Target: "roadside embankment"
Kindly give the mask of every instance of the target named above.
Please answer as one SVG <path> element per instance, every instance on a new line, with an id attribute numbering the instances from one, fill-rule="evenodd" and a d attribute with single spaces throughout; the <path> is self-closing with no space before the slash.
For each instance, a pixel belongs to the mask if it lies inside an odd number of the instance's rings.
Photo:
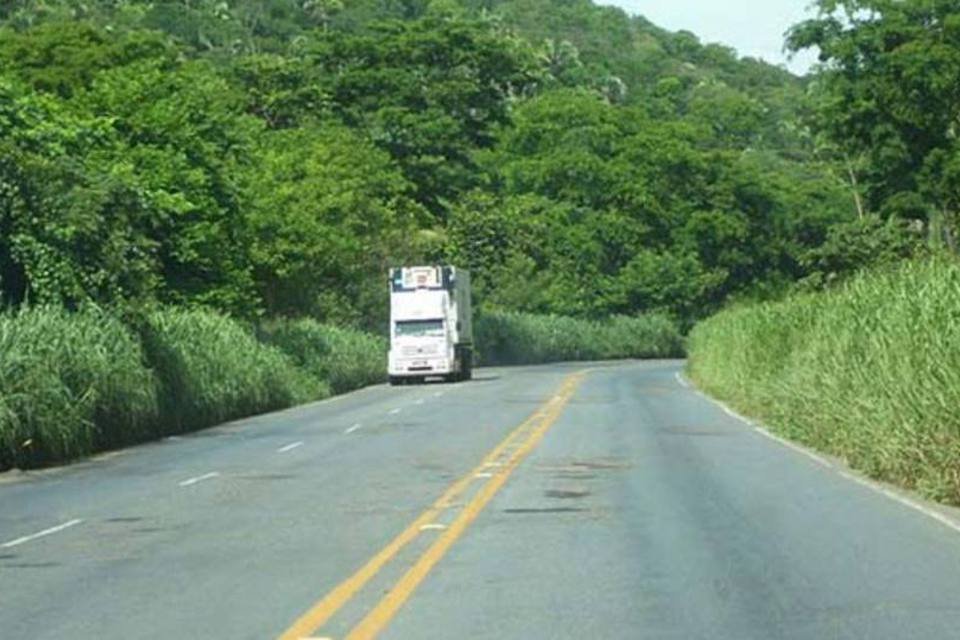
<path id="1" fill-rule="evenodd" d="M 379 336 L 305 319 L 272 319 L 257 327 L 208 310 L 168 308 L 120 316 L 94 307 L 71 312 L 50 306 L 0 313 L 0 470 L 45 466 L 173 434 L 197 430 L 239 418 L 285 408 L 384 381 L 386 374 L 387 341 Z M 550 361 L 672 356 L 680 354 L 680 335 L 667 317 L 616 318 L 603 322 L 511 313 L 488 313 L 477 320 L 478 348 L 486 364 L 542 363 Z"/>
<path id="2" fill-rule="evenodd" d="M 960 505 L 960 262 L 939 258 L 902 264 L 896 268 L 863 274 L 828 292 L 797 295 L 780 302 L 733 307 L 695 326 L 688 341 L 689 375 L 705 391 L 725 401 L 743 413 L 759 418 L 780 434 L 840 457 L 869 476 L 913 489 L 930 498 Z"/>
<path id="3" fill-rule="evenodd" d="M 105 311 L 93 308 L 72 312 L 45 306 L 0 315 L 0 470 L 44 466 L 171 434 L 200 429 L 232 419 L 278 409 L 329 396 L 330 383 L 302 369 L 279 349 L 260 343 L 246 324 L 209 311 L 170 309 L 155 310 L 128 324 Z"/>
<path id="4" fill-rule="evenodd" d="M 655 314 L 633 317 L 617 316 L 604 320 L 590 320 L 558 316 L 496 311 L 488 311 L 478 317 L 475 328 L 477 347 L 481 363 L 489 365 L 520 364 L 533 364 L 563 361 L 677 357 L 683 354 L 682 338 L 676 324 L 665 315 Z"/>

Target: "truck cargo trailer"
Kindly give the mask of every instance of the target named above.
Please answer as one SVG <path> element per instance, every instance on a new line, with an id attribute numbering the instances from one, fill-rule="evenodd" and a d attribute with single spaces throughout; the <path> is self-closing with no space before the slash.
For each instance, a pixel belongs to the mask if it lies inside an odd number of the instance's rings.
<path id="1" fill-rule="evenodd" d="M 472 374 L 473 344 L 470 272 L 452 266 L 420 266 L 396 268 L 390 271 L 390 348 L 388 362 L 390 384 L 424 380 L 428 377 L 442 377 L 447 380 L 469 380 Z"/>

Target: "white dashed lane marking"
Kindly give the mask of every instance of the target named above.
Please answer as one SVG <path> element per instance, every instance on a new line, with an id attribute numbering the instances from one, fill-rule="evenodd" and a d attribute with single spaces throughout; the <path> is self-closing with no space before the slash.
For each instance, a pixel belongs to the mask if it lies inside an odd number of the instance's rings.
<path id="1" fill-rule="evenodd" d="M 304 441 L 299 441 L 287 445 L 277 449 L 277 453 L 285 453 L 300 447 L 304 445 Z"/>
<path id="2" fill-rule="evenodd" d="M 178 486 L 184 487 L 191 486 L 200 482 L 214 478 L 218 477 L 220 475 L 219 472 L 211 472 L 206 474 L 188 479 L 180 482 Z"/>
<path id="3" fill-rule="evenodd" d="M 47 536 L 54 534 L 84 522 L 82 519 L 75 519 L 67 522 L 41 531 L 36 533 L 25 536 L 3 543 L 0 548 L 10 548 Z"/>

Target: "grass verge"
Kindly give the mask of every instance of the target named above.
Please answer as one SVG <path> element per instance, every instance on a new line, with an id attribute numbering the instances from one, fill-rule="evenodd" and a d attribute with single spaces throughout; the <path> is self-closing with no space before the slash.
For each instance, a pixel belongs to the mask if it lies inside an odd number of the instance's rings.
<path id="1" fill-rule="evenodd" d="M 385 339 L 363 332 L 322 324 L 310 319 L 285 320 L 277 319 L 265 322 L 260 328 L 261 340 L 280 349 L 288 355 L 302 368 L 317 378 L 328 382 L 334 393 L 341 393 L 383 381 L 386 377 L 387 343 Z"/>
<path id="2" fill-rule="evenodd" d="M 151 313 L 140 332 L 147 358 L 157 375 L 160 385 L 161 430 L 165 433 L 195 430 L 238 418 L 284 408 L 329 396 L 329 386 L 295 365 L 293 360 L 276 348 L 260 343 L 248 327 L 228 317 L 202 310 L 166 309 Z"/>
<path id="3" fill-rule="evenodd" d="M 158 423 L 158 388 L 154 377 L 144 364 L 140 344 L 120 321 L 99 310 L 87 309 L 76 313 L 45 307 L 0 315 L 0 470 L 13 467 L 35 467 L 86 455 L 96 450 L 119 446 L 145 438 Z"/>
<path id="4" fill-rule="evenodd" d="M 940 258 L 907 263 L 892 269 L 863 274 L 834 290 L 823 293 L 798 295 L 779 302 L 731 308 L 697 325 L 688 340 L 689 374 L 701 388 L 749 415 L 759 417 L 784 436 L 838 456 L 870 476 L 918 491 L 929 498 L 960 506 L 960 264 L 951 259 Z"/>
<path id="5" fill-rule="evenodd" d="M 682 338 L 675 324 L 666 316 L 655 314 L 636 317 L 617 316 L 603 321 L 586 320 L 567 317 L 509 312 L 489 311 L 476 318 L 475 335 L 478 350 L 482 364 L 530 364 L 563 361 L 669 357 L 681 356 L 683 352 Z"/>

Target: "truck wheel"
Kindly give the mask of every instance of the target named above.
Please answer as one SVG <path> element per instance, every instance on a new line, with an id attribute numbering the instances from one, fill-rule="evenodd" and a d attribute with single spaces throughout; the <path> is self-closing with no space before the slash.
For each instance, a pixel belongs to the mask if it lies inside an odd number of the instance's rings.
<path id="1" fill-rule="evenodd" d="M 463 381 L 468 381 L 472 379 L 473 357 L 471 349 L 464 349 L 461 358 L 461 372 L 460 379 Z"/>
<path id="2" fill-rule="evenodd" d="M 390 386 L 397 386 L 402 385 L 404 381 L 401 377 L 395 376 L 389 376 L 388 381 Z"/>

